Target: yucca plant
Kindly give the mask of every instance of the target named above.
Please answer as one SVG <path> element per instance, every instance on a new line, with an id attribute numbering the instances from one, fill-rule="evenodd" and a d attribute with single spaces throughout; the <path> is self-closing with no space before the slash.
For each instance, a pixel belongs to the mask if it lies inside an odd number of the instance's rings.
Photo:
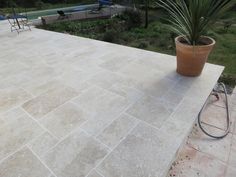
<path id="1" fill-rule="evenodd" d="M 157 3 L 160 7 L 162 7 L 169 13 L 169 17 L 168 21 L 171 23 L 171 27 L 176 33 L 184 38 L 184 42 L 190 45 L 204 45 L 201 40 L 201 36 L 205 34 L 204 33 L 218 18 L 231 4 L 231 0 L 158 0 Z"/>

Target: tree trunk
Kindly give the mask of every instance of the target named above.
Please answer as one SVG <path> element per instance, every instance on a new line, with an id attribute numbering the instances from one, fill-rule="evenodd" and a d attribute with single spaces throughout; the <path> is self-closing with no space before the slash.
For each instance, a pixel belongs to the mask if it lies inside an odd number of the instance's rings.
<path id="1" fill-rule="evenodd" d="M 149 25 L 148 20 L 148 12 L 149 4 L 149 0 L 145 0 L 145 28 L 148 28 L 148 23 Z"/>

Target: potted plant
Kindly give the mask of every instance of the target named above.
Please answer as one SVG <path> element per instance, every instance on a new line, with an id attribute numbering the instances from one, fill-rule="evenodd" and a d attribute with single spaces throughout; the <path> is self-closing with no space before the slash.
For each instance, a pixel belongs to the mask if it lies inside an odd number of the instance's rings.
<path id="1" fill-rule="evenodd" d="M 205 33 L 209 28 L 230 5 L 231 0 L 158 0 L 157 4 L 168 12 L 169 17 L 168 21 L 169 21 L 174 32 L 178 34 L 179 36 L 175 38 L 176 47 L 177 63 L 177 72 L 182 75 L 189 76 L 199 76 L 201 73 L 207 60 L 208 56 L 212 50 L 215 44 L 215 40 L 207 36 L 204 36 Z"/>

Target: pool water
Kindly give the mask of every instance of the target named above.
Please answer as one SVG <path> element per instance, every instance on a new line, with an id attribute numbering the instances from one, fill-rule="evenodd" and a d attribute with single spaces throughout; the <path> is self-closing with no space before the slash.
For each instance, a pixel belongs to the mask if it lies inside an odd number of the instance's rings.
<path id="1" fill-rule="evenodd" d="M 38 11 L 27 12 L 27 15 L 30 20 L 37 19 L 42 16 L 55 15 L 56 15 L 58 10 L 62 10 L 66 13 L 70 13 L 80 11 L 91 10 L 99 6 L 97 5 L 99 4 L 90 4 L 88 5 L 81 5 L 69 7 L 63 8 L 59 8 L 46 10 Z M 0 20 L 4 20 L 4 18 L 1 18 L 1 15 L 0 18 Z M 22 13 L 22 15 L 25 15 L 25 13 Z"/>
<path id="2" fill-rule="evenodd" d="M 70 13 L 80 11 L 91 10 L 99 6 L 97 5 L 99 4 L 90 4 L 88 5 L 82 5 L 70 7 L 62 8 L 52 9 L 48 10 L 38 11 L 28 12 L 27 14 L 29 19 L 37 19 L 38 17 L 52 15 L 58 14 L 57 13 L 58 10 L 62 10 L 66 13 Z"/>

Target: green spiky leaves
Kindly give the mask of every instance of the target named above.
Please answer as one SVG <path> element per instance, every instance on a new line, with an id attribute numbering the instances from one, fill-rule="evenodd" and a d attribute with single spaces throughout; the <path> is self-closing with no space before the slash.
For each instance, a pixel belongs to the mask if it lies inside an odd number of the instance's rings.
<path id="1" fill-rule="evenodd" d="M 171 24 L 171 29 L 179 35 L 183 36 L 186 42 L 191 45 L 196 45 L 200 44 L 200 38 L 209 27 L 211 25 L 215 22 L 219 17 L 231 4 L 231 0 L 158 0 L 157 3 L 160 7 L 164 8 L 169 14 L 169 18 L 168 20 Z"/>

